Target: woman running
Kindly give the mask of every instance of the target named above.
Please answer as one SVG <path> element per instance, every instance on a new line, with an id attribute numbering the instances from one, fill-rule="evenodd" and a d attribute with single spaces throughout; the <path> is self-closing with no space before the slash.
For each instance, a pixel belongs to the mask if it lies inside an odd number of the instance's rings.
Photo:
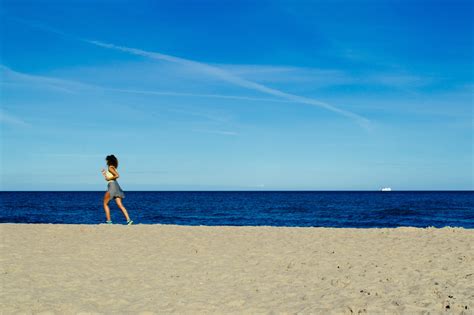
<path id="1" fill-rule="evenodd" d="M 111 199 L 115 199 L 115 201 L 127 220 L 127 225 L 131 225 L 133 222 L 130 218 L 126 209 L 122 204 L 122 200 L 125 196 L 124 193 L 116 180 L 120 177 L 117 170 L 118 164 L 118 160 L 114 155 L 110 155 L 106 157 L 107 166 L 108 166 L 107 171 L 102 168 L 102 173 L 105 179 L 108 183 L 108 187 L 104 197 L 104 204 L 103 204 L 106 216 L 106 224 L 112 224 L 110 213 L 110 209 L 108 203 Z"/>

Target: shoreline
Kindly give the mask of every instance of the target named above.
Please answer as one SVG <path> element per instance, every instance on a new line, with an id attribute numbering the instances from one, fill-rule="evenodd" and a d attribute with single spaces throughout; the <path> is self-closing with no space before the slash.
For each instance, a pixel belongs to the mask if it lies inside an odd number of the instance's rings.
<path id="1" fill-rule="evenodd" d="M 27 312 L 50 312 L 63 314 L 88 313 L 223 313 L 320 313 L 338 314 L 365 313 L 413 313 L 453 311 L 457 314 L 471 314 L 474 310 L 473 296 L 474 230 L 460 227 L 426 228 L 407 227 L 385 228 L 348 228 L 261 226 L 191 226 L 164 224 L 110 225 L 102 224 L 43 224 L 1 223 L 0 235 L 2 239 L 0 308 L 6 313 Z"/>
<path id="2" fill-rule="evenodd" d="M 423 230 L 438 229 L 436 230 L 445 229 L 458 229 L 470 231 L 474 231 L 474 228 L 468 228 L 461 226 L 445 226 L 441 227 L 431 226 L 424 227 L 410 226 L 384 227 L 355 227 L 309 226 L 292 226 L 270 225 L 200 225 L 155 223 L 133 223 L 132 227 L 151 226 L 160 226 L 185 227 L 195 227 L 218 228 L 278 228 L 301 229 L 322 229 L 351 230 L 379 230 L 386 229 L 390 230 L 403 229 L 418 229 Z M 28 223 L 20 223 L 2 222 L 0 226 L 4 225 L 21 226 L 32 226 L 36 225 L 43 226 L 79 226 L 83 227 L 88 226 L 88 227 L 99 226 L 127 226 L 127 223 L 114 223 L 110 225 L 105 223 Z"/>

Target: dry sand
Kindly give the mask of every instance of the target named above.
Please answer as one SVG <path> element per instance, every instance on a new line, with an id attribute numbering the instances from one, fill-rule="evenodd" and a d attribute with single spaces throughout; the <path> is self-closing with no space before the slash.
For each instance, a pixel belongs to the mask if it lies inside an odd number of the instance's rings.
<path id="1" fill-rule="evenodd" d="M 88 313 L 150 314 L 155 313 L 228 313 L 245 314 L 254 313 L 353 314 L 361 313 L 378 314 L 474 314 L 474 230 L 452 228 L 343 229 L 255 227 L 197 227 L 166 225 L 109 226 L 105 225 L 44 225 L 0 224 L 1 250 L 1 279 L 0 308 L 3 314 L 22 312 L 67 314 Z"/>

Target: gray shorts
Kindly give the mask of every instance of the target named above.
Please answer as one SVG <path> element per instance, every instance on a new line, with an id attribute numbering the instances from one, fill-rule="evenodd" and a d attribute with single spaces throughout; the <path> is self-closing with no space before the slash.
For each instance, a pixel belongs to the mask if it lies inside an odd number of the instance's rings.
<path id="1" fill-rule="evenodd" d="M 113 199 L 118 197 L 123 199 L 124 197 L 125 199 L 125 195 L 123 191 L 117 181 L 112 181 L 108 183 L 108 187 L 107 191 L 108 191 L 110 195 L 110 199 Z"/>

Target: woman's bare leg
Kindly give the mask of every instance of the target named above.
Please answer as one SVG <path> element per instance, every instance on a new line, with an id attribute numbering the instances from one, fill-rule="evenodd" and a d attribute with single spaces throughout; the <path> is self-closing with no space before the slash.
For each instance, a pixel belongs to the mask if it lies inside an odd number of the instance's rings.
<path id="1" fill-rule="evenodd" d="M 115 200 L 119 208 L 120 208 L 126 219 L 128 222 L 130 219 L 130 218 L 126 209 L 123 205 L 122 202 L 121 198 L 117 198 L 119 197 L 115 198 Z"/>
<path id="2" fill-rule="evenodd" d="M 106 216 L 106 220 L 111 222 L 110 209 L 108 205 L 109 199 L 110 201 L 110 196 L 109 192 L 106 192 L 104 198 L 104 200 L 103 205 Z"/>

